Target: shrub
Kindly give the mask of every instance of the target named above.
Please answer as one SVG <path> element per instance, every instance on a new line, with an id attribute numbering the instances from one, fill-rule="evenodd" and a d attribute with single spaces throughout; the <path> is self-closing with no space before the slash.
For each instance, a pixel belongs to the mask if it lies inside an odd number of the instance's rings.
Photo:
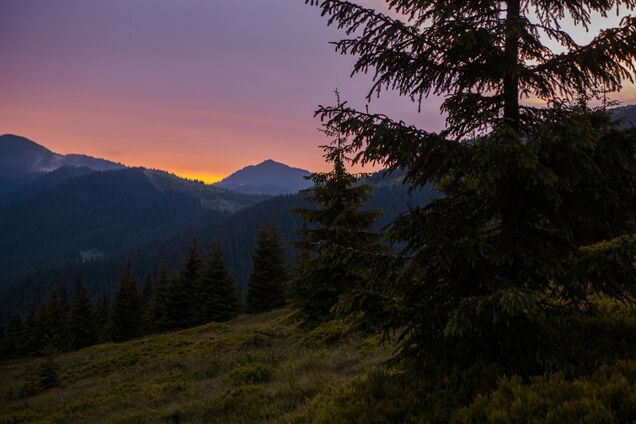
<path id="1" fill-rule="evenodd" d="M 300 339 L 300 343 L 307 347 L 319 347 L 332 346 L 343 343 L 349 336 L 351 332 L 351 328 L 346 323 L 336 320 L 334 321 L 327 322 L 304 334 Z"/>
<path id="2" fill-rule="evenodd" d="M 200 422 L 261 422 L 265 419 L 275 414 L 272 404 L 265 391 L 261 386 L 249 385 L 240 385 L 242 386 L 229 388 L 221 395 L 212 399 L 206 406 L 200 418 Z"/>
<path id="3" fill-rule="evenodd" d="M 256 363 L 249 363 L 235 369 L 229 374 L 235 382 L 240 384 L 241 383 L 254 384 L 267 382 L 271 380 L 273 368 L 269 365 Z"/>
<path id="4" fill-rule="evenodd" d="M 381 424 L 417 422 L 417 418 L 420 401 L 416 390 L 409 386 L 404 379 L 399 376 L 392 376 L 385 372 L 378 372 L 354 380 L 348 383 L 336 387 L 312 400 L 304 411 L 288 419 L 288 424 L 336 424 L 340 423 Z"/>
<path id="5" fill-rule="evenodd" d="M 245 336 L 240 343 L 240 347 L 244 349 L 258 349 L 270 347 L 272 346 L 272 338 L 270 335 L 260 332 L 255 332 Z"/>
<path id="6" fill-rule="evenodd" d="M 52 357 L 48 357 L 35 364 L 29 373 L 28 382 L 21 388 L 20 393 L 23 397 L 28 397 L 60 385 L 59 367 Z"/>
<path id="7" fill-rule="evenodd" d="M 456 423 L 470 423 L 493 422 L 504 424 L 511 423 L 615 423 L 636 421 L 636 361 L 621 361 L 613 366 L 604 366 L 591 375 L 569 380 L 559 373 L 543 377 L 535 377 L 526 382 L 517 376 L 502 379 L 496 390 L 487 395 L 480 395 L 468 406 L 459 411 L 456 417 Z"/>

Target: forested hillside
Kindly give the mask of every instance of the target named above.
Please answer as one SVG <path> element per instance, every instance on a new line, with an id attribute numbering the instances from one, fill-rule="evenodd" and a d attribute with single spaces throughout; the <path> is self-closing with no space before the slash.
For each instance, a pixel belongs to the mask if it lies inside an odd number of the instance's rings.
<path id="1" fill-rule="evenodd" d="M 134 168 L 107 172 L 91 172 L 85 168 L 61 168 L 32 180 L 19 194 L 23 199 L 0 208 L 0 264 L 4 271 L 0 279 L 0 285 L 5 286 L 7 281 L 30 271 L 63 262 L 82 260 L 82 252 L 93 252 L 93 256 L 103 256 L 127 249 L 169 234 L 178 233 L 178 229 L 216 221 L 243 207 L 256 203 L 266 197 L 228 192 L 199 182 L 184 180 L 164 172 Z"/>
<path id="2" fill-rule="evenodd" d="M 174 270 L 181 265 L 193 236 L 198 238 L 202 251 L 210 240 L 218 240 L 225 255 L 228 265 L 243 288 L 251 266 L 251 256 L 259 228 L 273 224 L 277 225 L 285 242 L 288 264 L 291 270 L 295 257 L 292 241 L 297 239 L 297 231 L 301 226 L 301 218 L 293 212 L 294 208 L 310 206 L 302 193 L 277 197 L 257 203 L 215 222 L 200 220 L 198 224 L 185 226 L 172 233 L 163 231 L 146 243 L 140 242 L 133 248 L 126 249 L 97 260 L 84 262 L 73 260 L 62 264 L 46 266 L 28 275 L 9 282 L 1 290 L 4 310 L 12 310 L 16 307 L 23 309 L 34 299 L 41 299 L 51 289 L 63 284 L 70 285 L 79 276 L 85 281 L 94 296 L 100 293 L 111 294 L 118 279 L 120 270 L 124 263 L 131 260 L 137 281 L 144 281 L 146 275 L 155 273 L 163 264 Z M 416 190 L 410 193 L 408 187 L 401 184 L 401 173 L 386 177 L 379 174 L 369 179 L 375 187 L 365 208 L 381 210 L 382 214 L 377 223 L 378 228 L 386 225 L 410 207 L 425 204 L 436 192 L 432 189 Z"/>

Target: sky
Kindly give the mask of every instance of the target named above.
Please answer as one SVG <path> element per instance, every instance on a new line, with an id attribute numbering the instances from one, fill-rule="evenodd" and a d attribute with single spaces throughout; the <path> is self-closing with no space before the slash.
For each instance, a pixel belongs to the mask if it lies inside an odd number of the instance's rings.
<path id="1" fill-rule="evenodd" d="M 369 77 L 349 78 L 354 58 L 337 55 L 329 43 L 342 36 L 336 29 L 327 27 L 317 8 L 305 5 L 301 0 L 0 0 L 0 132 L 25 136 L 59 153 L 83 153 L 136 166 L 162 169 L 211 183 L 242 167 L 270 159 L 311 170 L 326 169 L 319 146 L 329 142 L 318 130 L 320 123 L 312 114 L 319 104 L 334 104 L 333 89 L 339 89 L 343 98 L 358 107 L 364 107 Z M 440 99 L 426 100 L 419 114 L 415 104 L 392 94 L 372 102 L 369 110 L 388 114 L 435 132 L 444 126 L 439 110 Z M 617 98 L 627 103 L 636 103 L 636 88 L 628 85 Z M 599 20 L 596 27 L 609 26 L 619 19 Z M 376 6 L 382 0 L 363 0 Z"/>

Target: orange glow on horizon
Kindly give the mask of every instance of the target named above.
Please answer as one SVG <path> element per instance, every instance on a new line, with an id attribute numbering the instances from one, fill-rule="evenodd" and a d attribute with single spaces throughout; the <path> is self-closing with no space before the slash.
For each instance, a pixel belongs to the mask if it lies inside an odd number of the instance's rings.
<path id="1" fill-rule="evenodd" d="M 216 183 L 227 177 L 227 175 L 213 174 L 204 174 L 197 172 L 188 172 L 172 171 L 168 171 L 173 173 L 179 177 L 191 180 L 199 181 L 203 182 L 208 185 Z"/>

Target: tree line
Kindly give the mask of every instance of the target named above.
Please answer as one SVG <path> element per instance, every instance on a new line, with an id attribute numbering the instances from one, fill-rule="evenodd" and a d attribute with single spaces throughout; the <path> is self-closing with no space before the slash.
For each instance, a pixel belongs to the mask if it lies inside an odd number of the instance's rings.
<path id="1" fill-rule="evenodd" d="M 239 286 L 229 270 L 217 241 L 210 243 L 205 250 L 205 257 L 201 257 L 197 238 L 193 239 L 184 263 L 177 272 L 172 272 L 165 266 L 147 277 L 143 284 L 135 281 L 130 261 L 123 269 L 112 300 L 103 295 L 91 299 L 83 281 L 77 280 L 70 295 L 65 285 L 49 293 L 41 304 L 32 303 L 26 314 L 15 313 L 2 329 L 0 343 L 1 355 L 6 358 L 45 355 L 80 349 L 101 342 L 109 341 L 122 342 L 144 335 L 187 328 L 210 322 L 221 322 L 233 319 L 241 312 L 261 312 L 284 305 L 288 295 L 288 276 L 282 240 L 276 226 L 262 228 L 258 233 L 256 247 L 252 257 L 253 266 L 249 279 L 244 303 Z"/>

